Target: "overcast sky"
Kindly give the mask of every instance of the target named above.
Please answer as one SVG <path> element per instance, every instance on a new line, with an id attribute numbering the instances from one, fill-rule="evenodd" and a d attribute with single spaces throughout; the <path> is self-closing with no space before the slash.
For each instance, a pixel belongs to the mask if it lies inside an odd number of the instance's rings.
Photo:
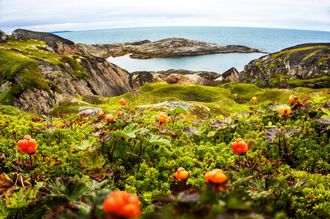
<path id="1" fill-rule="evenodd" d="M 268 27 L 300 29 L 325 30 L 330 32 L 330 0 L 0 0 L 0 28 L 8 32 L 18 28 L 24 28 L 41 31 L 75 30 L 109 28 L 128 27 L 161 26 L 235 26 Z"/>

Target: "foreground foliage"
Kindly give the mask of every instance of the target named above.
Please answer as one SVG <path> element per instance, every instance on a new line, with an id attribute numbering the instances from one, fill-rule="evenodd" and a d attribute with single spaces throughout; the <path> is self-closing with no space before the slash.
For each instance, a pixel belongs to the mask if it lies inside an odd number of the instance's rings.
<path id="1" fill-rule="evenodd" d="M 104 200 L 111 191 L 124 190 L 138 195 L 144 218 L 214 218 L 218 215 L 232 217 L 265 218 L 269 217 L 284 218 L 325 218 L 330 216 L 330 111 L 329 94 L 324 90 L 303 92 L 303 88 L 298 102 L 287 105 L 290 94 L 283 96 L 273 95 L 282 90 L 262 90 L 251 85 L 229 84 L 216 88 L 197 86 L 191 86 L 189 93 L 182 89 L 174 90 L 172 86 L 157 84 L 159 90 L 149 84 L 140 90 L 146 92 L 135 96 L 123 95 L 130 100 L 118 98 L 109 99 L 97 105 L 109 111 L 89 114 L 63 113 L 57 109 L 54 115 L 43 116 L 25 113 L 8 106 L 0 106 L 0 218 L 103 218 Z M 193 105 L 188 107 L 184 104 L 167 107 L 161 106 L 137 107 L 146 97 L 167 100 L 171 93 Z M 25 135 L 30 135 L 38 145 L 35 153 L 20 153 L 17 144 Z M 228 104 L 223 106 L 223 99 Z M 164 96 L 160 96 L 159 89 Z M 287 109 L 284 114 L 283 107 Z"/>

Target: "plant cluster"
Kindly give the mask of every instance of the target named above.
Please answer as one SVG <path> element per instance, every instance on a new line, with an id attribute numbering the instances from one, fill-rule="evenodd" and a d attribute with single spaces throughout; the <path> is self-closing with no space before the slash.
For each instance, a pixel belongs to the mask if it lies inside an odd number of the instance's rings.
<path id="1" fill-rule="evenodd" d="M 326 218 L 330 216 L 330 120 L 330 105 L 325 97 L 304 98 L 290 97 L 289 102 L 290 106 L 280 106 L 272 104 L 264 105 L 258 103 L 262 98 L 251 100 L 247 97 L 248 111 L 235 113 L 225 116 L 211 113 L 208 118 L 198 115 L 199 111 L 158 109 L 154 108 L 147 109 L 138 107 L 125 99 L 120 99 L 120 108 L 109 112 L 101 111 L 94 114 L 61 114 L 54 116 L 42 116 L 22 112 L 10 106 L 0 106 L 0 218 L 133 218 L 139 216 L 143 218 L 214 218 L 220 215 L 254 215 L 259 217 L 294 218 Z"/>

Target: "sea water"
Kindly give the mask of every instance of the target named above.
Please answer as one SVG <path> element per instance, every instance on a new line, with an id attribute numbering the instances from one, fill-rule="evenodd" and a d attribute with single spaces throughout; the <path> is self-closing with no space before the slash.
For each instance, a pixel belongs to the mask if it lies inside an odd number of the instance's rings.
<path id="1" fill-rule="evenodd" d="M 330 32 L 283 29 L 259 28 L 236 27 L 146 27 L 142 28 L 123 28 L 96 30 L 78 31 L 57 33 L 58 35 L 76 42 L 94 44 L 102 44 L 120 42 L 130 42 L 148 39 L 153 41 L 170 37 L 179 37 L 224 45 L 242 45 L 258 49 L 265 52 L 275 52 L 288 47 L 304 43 L 326 42 L 330 42 Z M 242 70 L 250 61 L 265 54 L 259 53 L 252 53 L 244 54 L 233 53 L 229 54 L 217 54 L 196 56 L 175 58 L 157 58 L 144 60 L 136 59 L 132 59 L 127 56 L 107 59 L 111 62 L 129 71 L 148 71 L 174 69 L 201 70 L 219 72 L 223 72 L 232 67 Z"/>

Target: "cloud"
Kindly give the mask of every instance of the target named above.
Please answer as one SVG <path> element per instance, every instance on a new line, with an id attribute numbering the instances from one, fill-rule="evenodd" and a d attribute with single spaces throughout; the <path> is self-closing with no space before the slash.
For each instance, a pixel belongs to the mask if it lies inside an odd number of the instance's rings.
<path id="1" fill-rule="evenodd" d="M 266 0 L 177 0 L 91 0 L 55 0 L 51 1 L 39 0 L 0 0 L 0 28 L 9 31 L 18 28 L 27 28 L 42 31 L 51 31 L 68 29 L 73 30 L 120 27 L 155 26 L 201 25 L 212 26 L 244 26 L 267 27 L 275 27 L 301 29 L 330 30 L 330 1 L 326 0 Z"/>

